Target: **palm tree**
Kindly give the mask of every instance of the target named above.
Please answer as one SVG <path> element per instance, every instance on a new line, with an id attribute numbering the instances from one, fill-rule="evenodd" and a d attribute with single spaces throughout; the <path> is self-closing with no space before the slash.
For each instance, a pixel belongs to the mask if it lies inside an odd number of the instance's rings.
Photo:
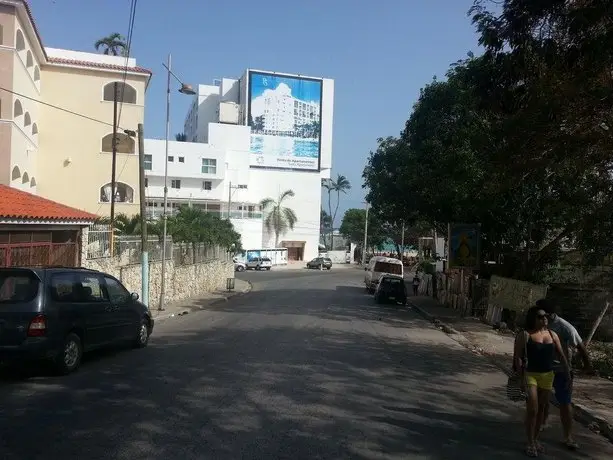
<path id="1" fill-rule="evenodd" d="M 341 192 L 345 194 L 351 189 L 351 185 L 348 179 L 343 175 L 338 174 L 336 179 L 337 180 L 333 181 L 334 186 L 334 190 L 337 194 L 337 201 L 334 213 L 335 214 L 331 214 L 332 218 L 332 227 L 334 224 L 335 220 L 338 210 L 340 202 L 340 196 Z"/>
<path id="2" fill-rule="evenodd" d="M 331 219 L 332 213 L 331 195 L 335 188 L 335 182 L 331 179 L 322 179 L 322 187 L 326 190 L 328 197 L 328 217 Z M 333 221 L 331 220 L 328 227 L 327 226 L 329 234 L 330 240 L 333 230 Z M 325 230 L 324 233 L 324 244 L 327 242 Z"/>
<path id="3" fill-rule="evenodd" d="M 108 36 L 102 38 L 96 41 L 94 45 L 98 52 L 103 47 L 103 54 L 107 55 L 118 56 L 125 56 L 127 52 L 127 44 L 124 37 L 118 33 L 113 33 Z"/>
<path id="4" fill-rule="evenodd" d="M 274 232 L 275 236 L 275 247 L 279 247 L 279 236 L 284 234 L 289 230 L 293 230 L 298 219 L 294 211 L 290 208 L 284 206 L 284 202 L 288 199 L 294 197 L 295 193 L 291 189 L 283 192 L 276 201 L 272 198 L 265 198 L 259 204 L 266 213 L 268 211 L 264 221 L 266 227 L 269 232 Z"/>
<path id="5" fill-rule="evenodd" d="M 141 229 L 140 215 L 138 214 L 131 216 L 121 213 L 115 216 L 115 231 L 117 235 L 128 236 L 136 235 L 140 235 Z"/>
<path id="6" fill-rule="evenodd" d="M 187 135 L 184 133 L 177 133 L 175 136 L 176 141 L 182 142 L 186 142 L 187 140 Z"/>

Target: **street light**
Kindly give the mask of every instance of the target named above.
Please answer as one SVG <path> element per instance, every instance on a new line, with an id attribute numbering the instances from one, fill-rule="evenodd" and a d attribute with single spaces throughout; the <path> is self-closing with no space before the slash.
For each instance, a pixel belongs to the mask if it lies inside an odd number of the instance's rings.
<path id="1" fill-rule="evenodd" d="M 166 114 L 165 152 L 164 187 L 163 214 L 163 235 L 161 276 L 160 293 L 160 298 L 158 310 L 164 311 L 165 284 L 166 262 L 167 214 L 167 207 L 168 189 L 167 185 L 168 171 L 169 138 L 170 136 L 170 104 L 171 82 L 171 76 L 175 78 L 181 86 L 178 91 L 183 94 L 190 95 L 195 95 L 196 93 L 191 86 L 183 82 L 172 72 L 171 67 L 172 62 L 171 57 L 169 53 L 167 64 L 161 63 L 167 69 Z"/>

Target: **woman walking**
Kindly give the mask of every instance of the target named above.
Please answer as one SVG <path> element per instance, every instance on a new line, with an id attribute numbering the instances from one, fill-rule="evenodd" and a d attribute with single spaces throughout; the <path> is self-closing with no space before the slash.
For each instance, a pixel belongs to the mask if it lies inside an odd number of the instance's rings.
<path id="1" fill-rule="evenodd" d="M 526 455 L 530 457 L 538 457 L 539 453 L 545 451 L 538 441 L 538 437 L 553 386 L 554 374 L 554 360 L 556 353 L 562 358 L 565 371 L 570 375 L 569 366 L 561 347 L 560 341 L 556 333 L 547 329 L 548 320 L 546 311 L 538 307 L 533 307 L 528 310 L 526 317 L 525 332 L 516 335 L 514 355 L 514 368 L 521 373 L 526 386 L 527 397 L 525 427 L 527 440 Z"/>

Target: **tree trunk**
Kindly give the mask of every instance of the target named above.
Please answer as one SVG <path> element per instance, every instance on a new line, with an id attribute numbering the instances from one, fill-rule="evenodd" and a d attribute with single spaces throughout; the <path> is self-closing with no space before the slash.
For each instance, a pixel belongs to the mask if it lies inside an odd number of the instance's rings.
<path id="1" fill-rule="evenodd" d="M 331 220 L 329 228 L 329 242 L 330 248 L 331 250 L 332 242 L 332 237 L 334 225 L 334 220 L 332 216 L 331 197 L 331 191 L 332 190 L 328 189 L 328 201 L 330 217 Z M 325 237 L 324 239 L 324 243 L 326 243 Z"/>

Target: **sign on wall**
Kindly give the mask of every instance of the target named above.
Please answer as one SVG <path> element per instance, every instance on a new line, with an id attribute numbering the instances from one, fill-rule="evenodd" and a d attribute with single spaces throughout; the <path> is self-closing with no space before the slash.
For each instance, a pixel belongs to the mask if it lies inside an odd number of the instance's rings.
<path id="1" fill-rule="evenodd" d="M 478 269 L 480 260 L 480 224 L 449 224 L 449 229 L 448 242 L 449 246 L 448 251 L 448 264 L 449 268 L 463 268 Z"/>
<path id="2" fill-rule="evenodd" d="M 249 71 L 248 124 L 251 128 L 250 146 L 251 158 L 250 165 L 256 167 L 308 170 L 320 170 L 321 134 L 321 122 L 322 80 L 309 78 L 283 75 L 279 74 Z"/>

